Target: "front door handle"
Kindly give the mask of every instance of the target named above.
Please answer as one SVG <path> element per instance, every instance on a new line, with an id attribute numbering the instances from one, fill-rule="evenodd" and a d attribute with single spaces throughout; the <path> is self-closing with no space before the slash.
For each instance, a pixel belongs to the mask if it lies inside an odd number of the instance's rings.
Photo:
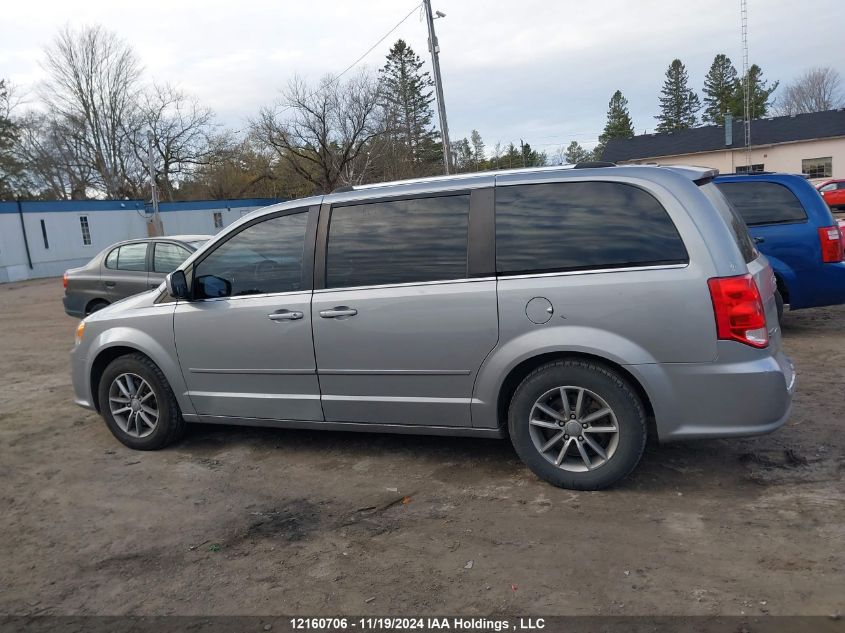
<path id="1" fill-rule="evenodd" d="M 330 318 L 349 317 L 357 315 L 357 311 L 356 309 L 343 306 L 337 306 L 334 308 L 320 311 L 319 313 L 322 318 Z"/>
<path id="2" fill-rule="evenodd" d="M 273 321 L 283 321 L 298 320 L 303 318 L 303 312 L 297 311 L 291 311 L 283 309 L 276 312 L 269 314 L 268 318 Z"/>

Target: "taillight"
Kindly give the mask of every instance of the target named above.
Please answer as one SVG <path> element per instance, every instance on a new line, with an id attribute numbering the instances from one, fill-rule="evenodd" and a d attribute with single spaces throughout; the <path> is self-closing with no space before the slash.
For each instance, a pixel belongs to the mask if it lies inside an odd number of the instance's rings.
<path id="1" fill-rule="evenodd" d="M 67 289 L 68 285 L 68 275 L 66 271 L 65 271 L 63 275 L 63 288 L 66 289 Z"/>
<path id="2" fill-rule="evenodd" d="M 764 308 L 758 287 L 750 273 L 739 276 L 708 279 L 708 284 L 714 309 L 718 339 L 733 340 L 758 348 L 766 347 L 769 341 Z"/>
<path id="3" fill-rule="evenodd" d="M 825 263 L 837 263 L 843 261 L 843 251 L 842 238 L 839 226 L 832 226 L 818 228 L 818 232 L 822 255 L 822 261 Z"/>

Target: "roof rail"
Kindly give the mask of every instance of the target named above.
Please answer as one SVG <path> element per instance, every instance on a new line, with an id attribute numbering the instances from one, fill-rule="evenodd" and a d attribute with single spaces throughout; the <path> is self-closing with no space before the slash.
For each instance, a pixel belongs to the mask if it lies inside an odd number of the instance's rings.
<path id="1" fill-rule="evenodd" d="M 615 162 L 601 161 L 582 161 L 584 162 L 579 162 L 574 165 L 573 169 L 592 168 L 596 168 L 613 167 L 617 166 Z"/>
<path id="2" fill-rule="evenodd" d="M 337 193 L 350 192 L 355 190 L 355 187 L 351 185 L 344 185 L 342 186 L 334 188 L 331 193 Z"/>

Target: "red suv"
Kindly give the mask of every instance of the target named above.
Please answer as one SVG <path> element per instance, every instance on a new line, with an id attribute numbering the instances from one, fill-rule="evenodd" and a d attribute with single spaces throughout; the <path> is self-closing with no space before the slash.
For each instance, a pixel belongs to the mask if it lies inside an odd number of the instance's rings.
<path id="1" fill-rule="evenodd" d="M 818 185 L 817 188 L 820 193 L 827 204 L 832 209 L 845 208 L 845 180 L 828 180 Z"/>

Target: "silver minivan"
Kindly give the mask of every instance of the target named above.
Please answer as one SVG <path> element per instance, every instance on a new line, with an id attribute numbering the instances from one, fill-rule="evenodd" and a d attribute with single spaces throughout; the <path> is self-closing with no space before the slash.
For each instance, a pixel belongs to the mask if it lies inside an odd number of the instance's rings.
<path id="1" fill-rule="evenodd" d="M 509 438 L 528 468 L 553 485 L 596 490 L 620 481 L 639 463 L 648 435 L 661 441 L 763 434 L 777 429 L 788 417 L 795 384 L 795 371 L 781 348 L 771 267 L 755 248 L 742 221 L 712 182 L 715 171 L 691 167 L 587 166 L 493 172 L 358 187 L 268 207 L 244 217 L 190 256 L 160 287 L 99 310 L 80 323 L 72 359 L 76 403 L 100 412 L 114 435 L 129 448 L 159 449 L 178 439 L 188 422 Z"/>

